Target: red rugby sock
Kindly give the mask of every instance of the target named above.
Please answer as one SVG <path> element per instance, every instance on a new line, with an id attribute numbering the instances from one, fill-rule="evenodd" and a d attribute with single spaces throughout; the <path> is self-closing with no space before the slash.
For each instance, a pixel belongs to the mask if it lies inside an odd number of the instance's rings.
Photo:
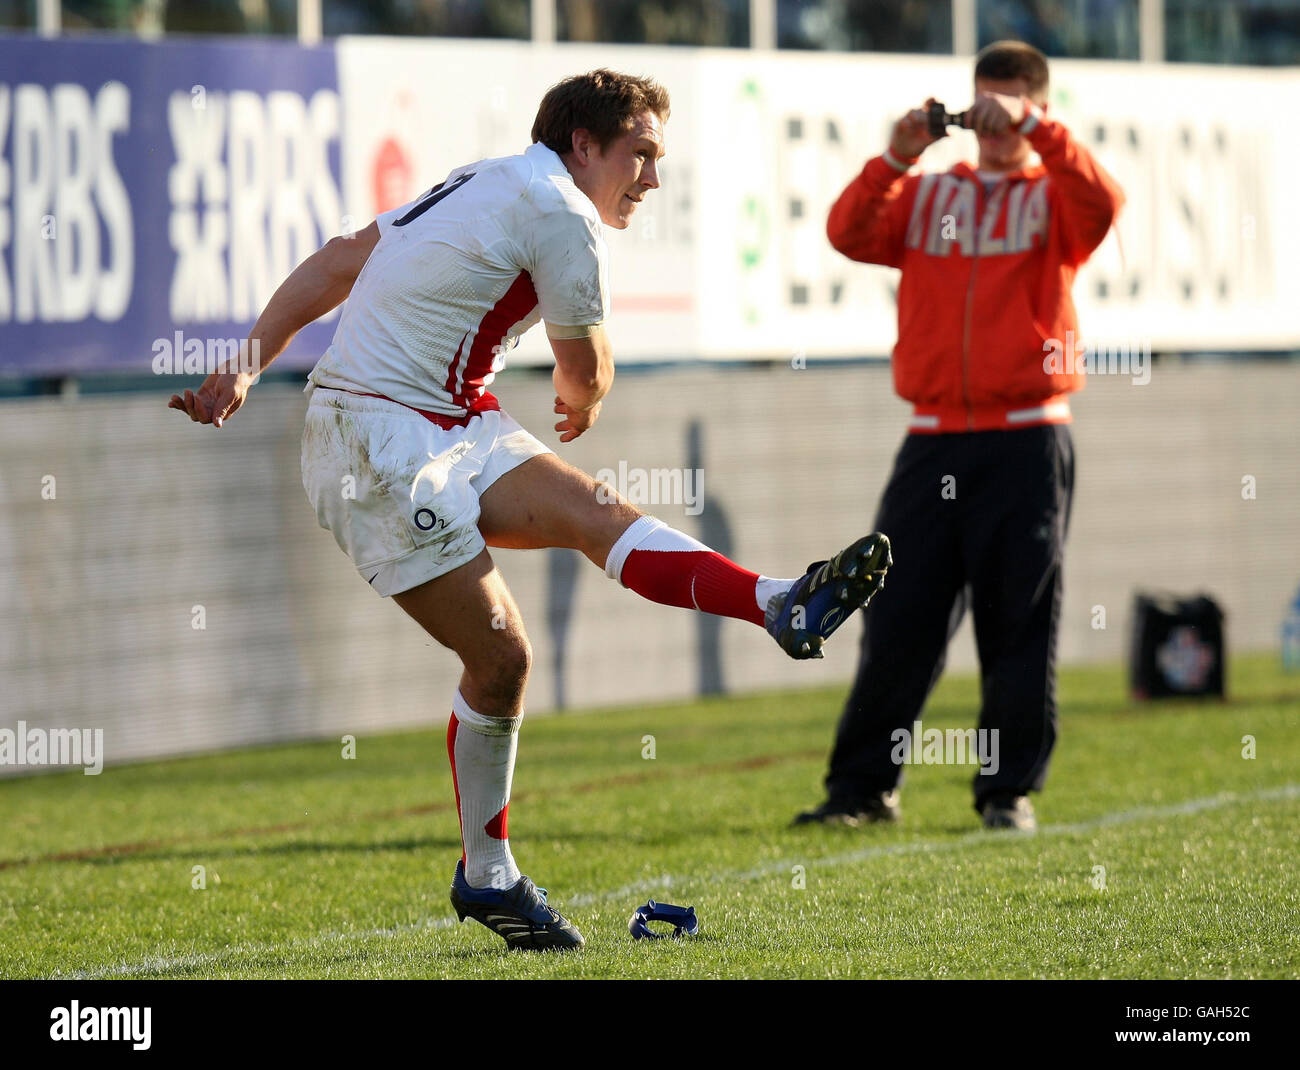
<path id="1" fill-rule="evenodd" d="M 655 602 L 743 620 L 762 626 L 767 598 L 793 581 L 774 581 L 743 568 L 694 539 L 650 517 L 641 517 L 628 529 L 611 550 L 606 568 L 607 574 L 638 594 Z"/>

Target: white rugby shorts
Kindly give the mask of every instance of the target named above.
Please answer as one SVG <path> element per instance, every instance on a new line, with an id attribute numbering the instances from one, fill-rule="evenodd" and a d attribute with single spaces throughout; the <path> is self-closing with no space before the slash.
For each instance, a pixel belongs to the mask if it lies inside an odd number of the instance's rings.
<path id="1" fill-rule="evenodd" d="M 471 561 L 486 547 L 478 528 L 480 496 L 499 478 L 532 457 L 553 452 L 503 411 L 486 411 L 471 417 L 465 427 L 442 428 L 413 409 L 385 399 L 314 386 L 306 417 L 301 454 L 302 482 L 322 528 L 329 530 L 363 577 L 381 596 L 404 592 Z"/>

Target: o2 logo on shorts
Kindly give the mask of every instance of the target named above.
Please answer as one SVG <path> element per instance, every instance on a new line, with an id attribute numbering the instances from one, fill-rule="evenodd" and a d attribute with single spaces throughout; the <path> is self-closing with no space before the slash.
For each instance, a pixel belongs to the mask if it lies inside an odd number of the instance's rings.
<path id="1" fill-rule="evenodd" d="M 417 528 L 424 531 L 444 530 L 449 522 L 444 518 L 438 518 L 429 508 L 419 508 L 414 515 L 414 522 Z"/>

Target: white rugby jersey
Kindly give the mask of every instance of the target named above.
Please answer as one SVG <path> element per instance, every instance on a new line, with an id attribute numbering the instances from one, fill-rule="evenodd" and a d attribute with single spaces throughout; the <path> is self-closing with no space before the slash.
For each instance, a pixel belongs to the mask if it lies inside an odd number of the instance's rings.
<path id="1" fill-rule="evenodd" d="M 576 327 L 601 323 L 608 312 L 607 253 L 597 209 L 577 187 L 558 154 L 537 142 L 521 155 L 485 160 L 459 168 L 419 199 L 377 217 L 380 237 L 346 301 L 331 345 L 308 376 L 318 386 L 379 394 L 406 405 L 454 417 L 497 405 L 486 389 L 504 365 L 506 351 L 540 318 L 557 326 Z"/>

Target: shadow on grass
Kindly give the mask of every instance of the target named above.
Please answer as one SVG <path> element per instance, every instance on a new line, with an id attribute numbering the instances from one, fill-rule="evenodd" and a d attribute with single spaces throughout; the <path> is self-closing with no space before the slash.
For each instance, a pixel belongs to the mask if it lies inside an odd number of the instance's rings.
<path id="1" fill-rule="evenodd" d="M 80 859 L 56 860 L 96 866 L 111 866 L 133 862 L 200 861 L 206 863 L 210 860 L 240 858 L 287 856 L 305 854 L 401 852 L 456 849 L 462 847 L 459 839 L 429 837 L 361 842 L 320 841 L 299 841 L 270 845 L 233 846 L 216 848 L 206 845 L 197 845 L 191 849 L 179 848 L 130 852 Z"/>

